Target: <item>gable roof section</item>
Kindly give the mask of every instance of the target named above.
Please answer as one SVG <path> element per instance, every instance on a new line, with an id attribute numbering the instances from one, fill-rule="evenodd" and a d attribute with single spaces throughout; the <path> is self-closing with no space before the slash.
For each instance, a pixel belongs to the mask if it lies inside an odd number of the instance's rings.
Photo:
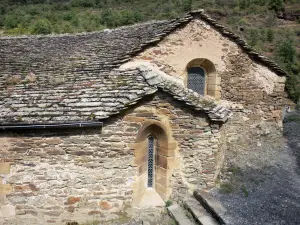
<path id="1" fill-rule="evenodd" d="M 224 36 L 234 42 L 255 61 L 264 65 L 281 76 L 288 76 L 288 74 L 283 70 L 273 61 L 257 52 L 242 39 L 211 18 L 201 10 L 186 13 L 183 17 L 177 19 L 160 21 L 153 21 L 101 32 L 84 33 L 72 35 L 23 36 L 19 37 L 0 37 L 0 77 L 2 78 L 17 73 L 25 73 L 31 71 L 35 73 L 44 72 L 56 76 L 74 76 L 84 69 L 84 72 L 101 72 L 104 70 L 111 70 L 130 60 L 131 56 L 135 55 L 151 45 L 161 40 L 171 32 L 183 26 L 196 17 L 205 21 Z"/>
<path id="2" fill-rule="evenodd" d="M 143 68 L 127 70 L 117 70 L 118 67 L 128 61 L 134 55 L 151 45 L 161 40 L 169 33 L 183 26 L 194 18 L 199 18 L 206 21 L 223 35 L 236 42 L 250 57 L 267 66 L 279 75 L 287 75 L 278 65 L 265 57 L 258 54 L 241 39 L 210 18 L 202 11 L 193 11 L 180 18 L 172 20 L 156 21 L 106 31 L 72 35 L 5 37 L 0 37 L 0 123 L 21 122 L 25 121 L 30 123 L 45 122 L 85 121 L 89 119 L 101 120 L 117 113 L 136 103 L 145 96 L 153 94 L 160 90 L 164 91 L 198 111 L 205 111 L 212 120 L 225 122 L 230 115 L 228 110 L 212 102 L 179 85 L 168 80 L 162 79 L 147 69 Z"/>
<path id="3" fill-rule="evenodd" d="M 232 41 L 236 43 L 250 58 L 259 63 L 266 66 L 267 67 L 278 75 L 281 76 L 289 76 L 277 63 L 265 56 L 256 51 L 253 47 L 246 43 L 246 41 L 241 38 L 237 35 L 233 33 L 220 24 L 215 20 L 211 18 L 201 10 L 197 11 L 195 11 L 190 13 L 192 16 L 201 19 L 206 22 L 210 25 L 216 30 L 224 36 L 228 38 Z"/>
<path id="4" fill-rule="evenodd" d="M 101 78 L 92 79 L 75 83 L 65 83 L 64 85 L 52 86 L 46 86 L 42 89 L 34 86 L 27 88 L 23 85 L 17 85 L 14 90 L 1 91 L 0 120 L 0 124 L 23 123 L 39 123 L 43 122 L 54 123 L 76 121 L 101 120 L 117 114 L 140 101 L 144 97 L 155 93 L 161 90 L 170 94 L 176 99 L 185 103 L 195 110 L 207 113 L 211 120 L 225 122 L 230 115 L 230 111 L 223 107 L 216 105 L 213 100 L 204 98 L 196 93 L 173 82 L 165 79 L 151 70 L 144 68 L 121 70 L 114 70 L 108 73 L 102 74 Z"/>

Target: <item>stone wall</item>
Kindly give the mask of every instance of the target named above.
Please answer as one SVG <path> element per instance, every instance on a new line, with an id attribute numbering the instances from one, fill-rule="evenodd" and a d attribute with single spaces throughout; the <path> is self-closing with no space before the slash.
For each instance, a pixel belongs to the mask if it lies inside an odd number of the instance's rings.
<path id="1" fill-rule="evenodd" d="M 266 67 L 255 62 L 234 42 L 223 36 L 212 27 L 202 20 L 198 19 L 192 21 L 184 27 L 175 31 L 166 37 L 163 41 L 139 54 L 135 60 L 146 60 L 156 65 L 166 73 L 176 77 L 181 81 L 183 85 L 186 85 L 187 75 L 186 68 L 189 63 L 196 59 L 206 59 L 213 63 L 216 70 L 217 76 L 214 76 L 214 80 L 207 80 L 210 87 L 216 86 L 210 94 L 218 99 L 220 91 L 221 99 L 241 104 L 245 107 L 254 110 L 254 114 L 258 114 L 265 118 L 271 119 L 277 116 L 284 104 L 290 104 L 284 89 L 286 78 L 277 75 Z"/>
<path id="2" fill-rule="evenodd" d="M 134 162 L 134 153 L 133 148 L 139 130 L 146 120 L 152 119 L 164 124 L 170 129 L 169 133 L 178 144 L 179 149 L 178 153 L 179 161 L 178 167 L 171 171 L 170 182 L 172 189 L 172 198 L 177 199 L 183 197 L 189 189 L 213 186 L 216 175 L 216 168 L 220 168 L 221 155 L 219 124 L 210 124 L 205 114 L 200 114 L 188 109 L 168 95 L 161 93 L 153 98 L 144 100 L 139 106 L 121 115 L 105 121 L 102 129 L 64 130 L 18 133 L 1 133 L 1 157 L 12 163 L 12 169 L 10 175 L 5 176 L 6 182 L 12 185 L 14 191 L 7 196 L 6 203 L 15 206 L 17 215 L 14 220 L 10 220 L 6 224 L 14 223 L 19 224 L 61 224 L 67 221 L 110 220 L 133 216 L 130 212 L 133 198 L 133 185 L 138 174 L 138 170 Z"/>

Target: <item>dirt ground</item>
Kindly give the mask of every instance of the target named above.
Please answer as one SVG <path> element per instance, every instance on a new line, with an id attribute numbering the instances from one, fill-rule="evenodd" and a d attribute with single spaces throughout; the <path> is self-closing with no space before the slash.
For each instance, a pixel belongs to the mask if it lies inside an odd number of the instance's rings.
<path id="1" fill-rule="evenodd" d="M 284 137 L 270 143 L 267 141 L 260 143 L 259 147 L 256 145 L 252 146 L 233 162 L 230 171 L 230 177 L 225 183 L 220 183 L 220 187 L 210 191 L 224 206 L 227 210 L 227 218 L 232 225 L 252 225 L 256 224 L 265 225 L 296 225 L 300 224 L 300 121 L 297 122 L 291 121 L 284 123 Z M 300 113 L 298 113 L 299 118 L 300 120 Z"/>

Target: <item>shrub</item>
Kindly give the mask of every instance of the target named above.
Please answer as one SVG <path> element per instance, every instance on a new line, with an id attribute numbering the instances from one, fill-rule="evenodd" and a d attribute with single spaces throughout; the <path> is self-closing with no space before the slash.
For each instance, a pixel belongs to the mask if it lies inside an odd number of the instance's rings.
<path id="1" fill-rule="evenodd" d="M 284 63 L 288 64 L 292 64 L 295 60 L 295 58 L 297 53 L 296 49 L 293 44 L 293 41 L 289 39 L 287 39 L 285 40 L 279 44 L 276 50 L 276 54 L 275 52 L 277 58 Z"/>
<path id="2" fill-rule="evenodd" d="M 72 0 L 71 2 L 71 6 L 76 7 L 91 7 L 95 6 L 95 1 L 93 0 Z"/>
<path id="3" fill-rule="evenodd" d="M 259 34 L 257 30 L 255 29 L 251 29 L 248 36 L 249 44 L 252 46 L 254 46 L 258 43 L 259 39 Z"/>
<path id="4" fill-rule="evenodd" d="M 267 41 L 269 42 L 273 42 L 274 40 L 274 34 L 273 30 L 269 29 L 267 31 Z"/>
<path id="5" fill-rule="evenodd" d="M 227 182 L 223 182 L 225 183 L 221 183 L 220 186 L 220 192 L 222 193 L 229 194 L 234 192 L 234 188 L 233 185 Z"/>
<path id="6" fill-rule="evenodd" d="M 184 0 L 183 3 L 183 10 L 186 11 L 191 11 L 192 9 L 192 0 Z"/>
<path id="7" fill-rule="evenodd" d="M 3 23 L 6 28 L 11 29 L 16 28 L 20 22 L 21 21 L 21 17 L 19 16 L 17 15 L 19 14 L 9 14 L 5 16 L 4 21 Z"/>
<path id="8" fill-rule="evenodd" d="M 171 206 L 173 204 L 172 201 L 173 200 L 167 200 L 165 204 L 167 208 L 168 207 Z"/>
<path id="9" fill-rule="evenodd" d="M 49 20 L 45 19 L 40 19 L 32 26 L 31 33 L 34 34 L 50 34 L 52 32 L 53 28 L 53 27 Z"/>
<path id="10" fill-rule="evenodd" d="M 269 3 L 268 4 L 270 9 L 275 11 L 276 12 L 282 11 L 284 8 L 284 4 L 283 0 L 269 0 Z"/>

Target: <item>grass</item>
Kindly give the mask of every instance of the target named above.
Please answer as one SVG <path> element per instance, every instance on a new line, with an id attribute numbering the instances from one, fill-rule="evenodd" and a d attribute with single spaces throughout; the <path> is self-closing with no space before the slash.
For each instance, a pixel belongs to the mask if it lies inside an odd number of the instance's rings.
<path id="1" fill-rule="evenodd" d="M 222 182 L 221 184 L 220 182 L 220 186 L 219 189 L 221 193 L 225 194 L 229 194 L 234 192 L 235 190 L 234 186 L 232 186 L 234 185 L 228 182 Z"/>
<path id="2" fill-rule="evenodd" d="M 171 206 L 173 204 L 171 200 L 167 200 L 165 204 L 166 206 L 167 207 Z"/>
<path id="3" fill-rule="evenodd" d="M 295 122 L 300 123 L 300 115 L 289 115 L 291 116 L 287 116 L 285 119 L 286 122 Z"/>
<path id="4" fill-rule="evenodd" d="M 243 186 L 242 184 L 241 189 L 241 190 L 245 197 L 248 197 L 249 195 L 249 193 L 244 184 Z"/>

